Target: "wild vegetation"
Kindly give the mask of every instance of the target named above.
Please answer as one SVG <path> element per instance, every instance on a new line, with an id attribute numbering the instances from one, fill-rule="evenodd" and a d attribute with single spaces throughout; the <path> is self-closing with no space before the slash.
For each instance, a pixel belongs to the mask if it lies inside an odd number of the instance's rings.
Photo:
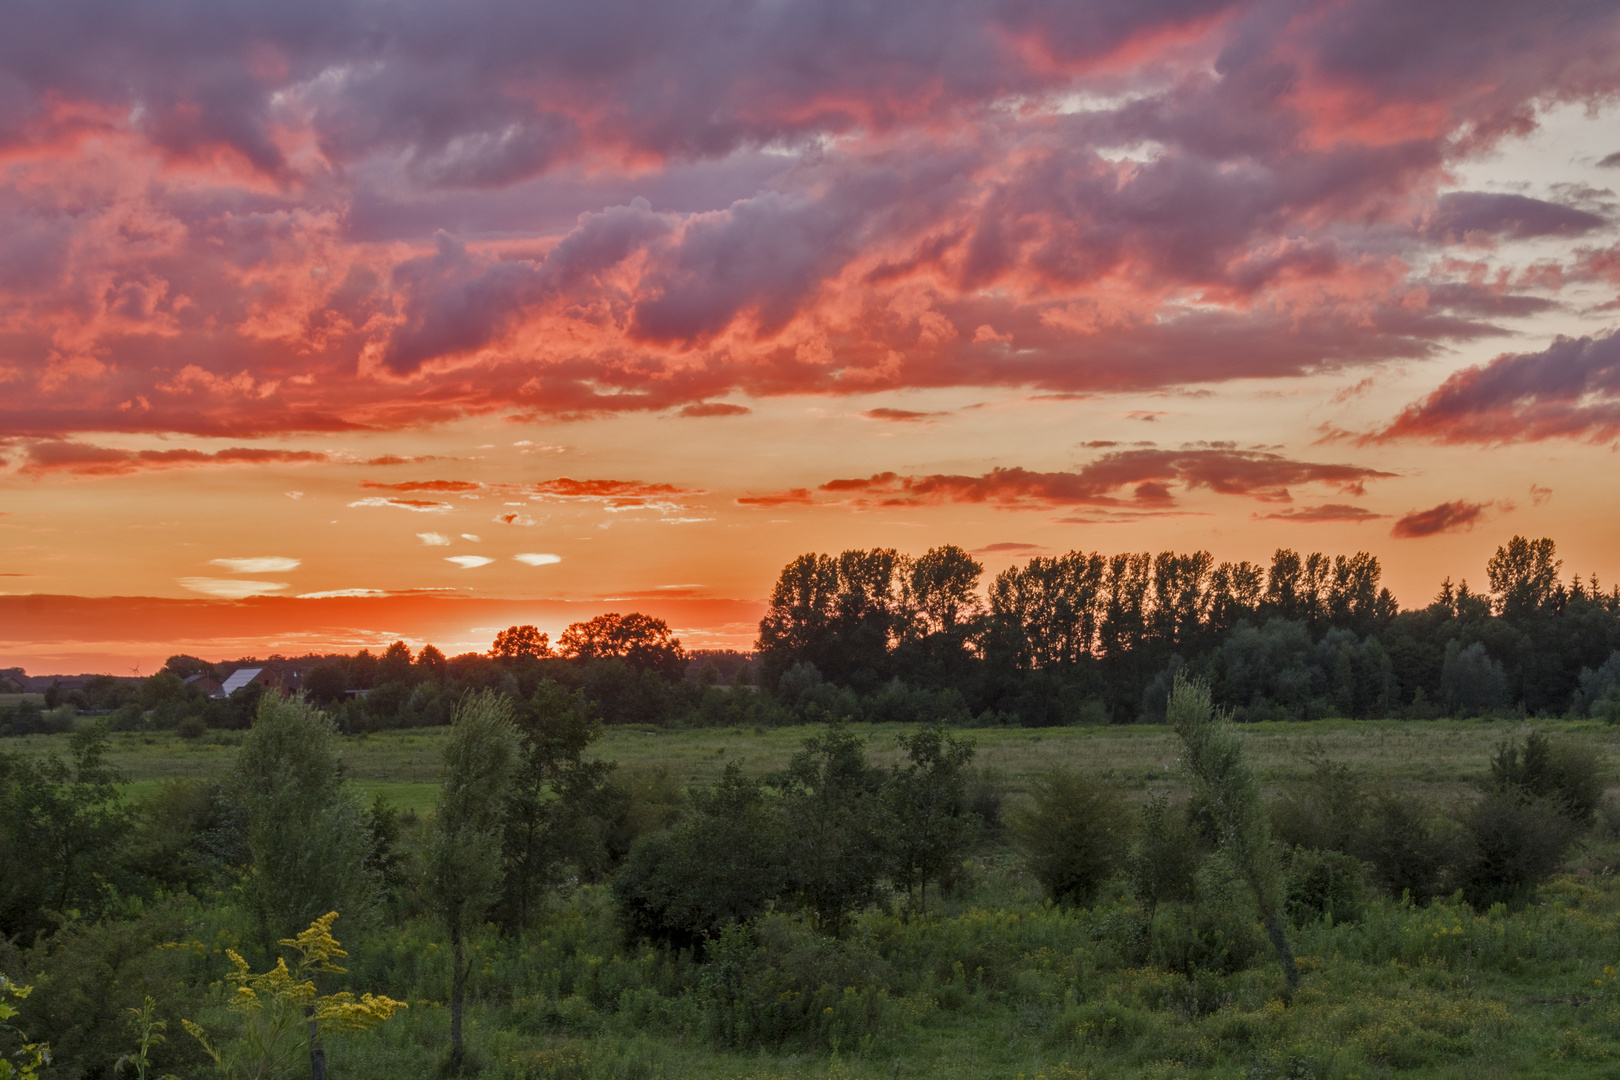
<path id="1" fill-rule="evenodd" d="M 71 731 L 10 739 L 0 763 L 0 1076 L 357 1077 L 1145 1077 L 1606 1076 L 1619 1060 L 1620 806 L 1607 788 L 1614 740 L 1600 677 L 1577 676 L 1572 719 L 1539 719 L 1505 704 L 1476 719 L 1263 721 L 1228 647 L 1257 628 L 1240 620 L 1211 650 L 1157 668 L 1138 713 L 1165 723 L 1044 727 L 956 709 L 960 687 L 867 680 L 816 633 L 861 635 L 774 602 L 757 658 L 712 657 L 700 677 L 655 620 L 623 618 L 570 629 L 562 658 L 531 627 L 508 630 L 468 684 L 439 678 L 430 693 L 453 694 L 446 726 L 372 730 L 367 695 L 259 692 L 246 729 L 168 730 L 193 696 L 71 715 Z M 970 615 L 918 587 L 916 567 L 902 565 L 900 597 L 933 627 L 914 640 L 891 632 L 880 656 L 931 655 L 947 670 L 992 671 L 995 607 Z M 700 710 L 721 694 L 736 723 L 608 723 L 598 671 L 615 670 Z M 1094 642 L 1061 662 L 1011 668 L 1058 695 L 1106 681 L 1116 659 Z M 1535 609 L 1553 625 L 1572 610 L 1603 633 L 1612 609 L 1564 587 L 1562 609 Z M 1492 635 L 1518 617 L 1504 588 L 1476 623 Z M 1455 611 L 1441 656 L 1473 651 Z M 1326 621 L 1303 629 L 1314 650 L 1338 631 Z M 953 556 L 928 579 L 970 581 Z M 930 635 L 979 634 L 955 653 Z"/>

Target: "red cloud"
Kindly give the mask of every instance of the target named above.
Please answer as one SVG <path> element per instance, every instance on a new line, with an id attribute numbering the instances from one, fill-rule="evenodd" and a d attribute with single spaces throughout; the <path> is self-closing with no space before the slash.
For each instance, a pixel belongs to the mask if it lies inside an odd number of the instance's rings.
<path id="1" fill-rule="evenodd" d="M 1483 366 L 1470 367 L 1454 373 L 1424 400 L 1408 406 L 1387 428 L 1360 440 L 1380 442 L 1401 438 L 1425 438 L 1451 443 L 1502 443 L 1564 437 L 1609 441 L 1620 435 L 1620 332 L 1593 337 L 1559 337 L 1545 350 L 1535 353 L 1502 355 Z"/>
<path id="2" fill-rule="evenodd" d="M 477 492 L 482 490 L 486 486 L 478 482 L 461 481 L 434 480 L 388 483 L 362 480 L 361 487 L 367 489 L 387 490 L 403 492 L 432 492 L 444 494 Z"/>
<path id="3" fill-rule="evenodd" d="M 1397 538 L 1420 538 L 1443 533 L 1471 530 L 1492 503 L 1472 503 L 1462 500 L 1457 500 L 1443 503 L 1426 511 L 1413 511 L 1400 518 L 1392 528 L 1391 535 Z"/>
<path id="4" fill-rule="evenodd" d="M 322 463 L 331 460 L 327 454 L 313 451 L 293 451 L 238 447 L 211 452 L 187 449 L 157 451 L 111 448 L 70 441 L 43 440 L 27 443 L 20 473 L 33 476 L 60 474 L 88 477 L 124 475 L 142 471 L 217 465 L 294 464 Z"/>
<path id="5" fill-rule="evenodd" d="M 578 480 L 562 477 L 530 485 L 527 489 L 535 495 L 546 498 L 603 502 L 609 510 L 638 509 L 642 508 L 667 510 L 681 507 L 675 500 L 706 494 L 703 490 L 682 488 L 674 485 L 615 480 Z"/>
<path id="6" fill-rule="evenodd" d="M 769 508 L 785 505 L 813 504 L 814 500 L 808 488 L 796 488 L 780 492 L 757 495 L 750 494 L 734 500 L 737 505 L 764 508 Z"/>
<path id="7" fill-rule="evenodd" d="M 917 505 L 946 502 L 989 503 L 1009 508 L 1075 505 L 1122 506 L 1116 491 L 1134 485 L 1135 505 L 1169 503 L 1170 493 L 1165 482 L 1178 482 L 1189 488 L 1204 487 L 1221 494 L 1244 495 L 1264 501 L 1290 501 L 1289 484 L 1322 483 L 1342 487 L 1395 475 L 1360 466 L 1296 461 L 1271 452 L 1245 451 L 1219 447 L 1176 450 L 1136 450 L 1111 453 L 1075 472 L 1036 473 L 1019 467 L 1001 468 L 977 477 L 954 475 L 904 476 L 889 471 L 862 479 L 839 479 L 822 484 L 819 490 L 832 494 L 850 494 L 885 505 Z"/>
<path id="8" fill-rule="evenodd" d="M 875 420 L 906 423 L 929 422 L 935 417 L 949 414 L 941 412 L 922 412 L 893 408 L 881 407 L 867 410 L 860 414 L 865 418 Z"/>
<path id="9" fill-rule="evenodd" d="M 1280 520 L 1306 523 L 1349 522 L 1359 523 L 1364 521 L 1384 518 L 1389 516 L 1372 512 L 1360 507 L 1346 504 L 1325 504 L 1315 507 L 1284 510 L 1270 513 L 1252 515 L 1258 520 Z"/>
<path id="10" fill-rule="evenodd" d="M 693 418 L 728 416 L 749 414 L 752 410 L 745 406 L 724 402 L 701 402 L 685 406 L 680 411 L 680 415 Z"/>

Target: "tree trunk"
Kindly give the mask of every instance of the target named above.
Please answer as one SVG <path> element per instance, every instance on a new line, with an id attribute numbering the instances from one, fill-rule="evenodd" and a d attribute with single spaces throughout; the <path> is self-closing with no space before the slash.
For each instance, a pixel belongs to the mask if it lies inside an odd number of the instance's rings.
<path id="1" fill-rule="evenodd" d="M 453 958 L 452 984 L 450 1006 L 451 1019 L 450 1026 L 451 1050 L 449 1065 L 450 1075 L 461 1076 L 464 1060 L 462 1024 L 465 985 L 468 969 L 463 960 L 464 948 L 459 918 L 453 921 L 450 934 Z M 318 1076 L 315 1080 L 325 1080 Z"/>
<path id="2" fill-rule="evenodd" d="M 312 1080 L 326 1080 L 326 1061 L 323 1046 L 319 1038 L 317 1023 L 314 1016 L 315 1008 L 312 1004 L 305 1009 L 308 1026 Z"/>
<path id="3" fill-rule="evenodd" d="M 1263 922 L 1269 938 L 1274 947 L 1283 970 L 1288 989 L 1292 991 L 1298 988 L 1300 980 L 1299 969 L 1286 936 L 1280 914 L 1273 912 L 1265 915 Z"/>

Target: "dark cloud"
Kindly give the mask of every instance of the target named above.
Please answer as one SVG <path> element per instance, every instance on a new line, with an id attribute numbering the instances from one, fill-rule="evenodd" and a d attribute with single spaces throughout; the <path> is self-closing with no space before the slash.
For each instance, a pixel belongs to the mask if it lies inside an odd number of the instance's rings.
<path id="1" fill-rule="evenodd" d="M 1620 168 L 1620 152 L 1616 152 L 1607 155 L 1597 162 L 1599 167 L 1608 168 Z"/>
<path id="2" fill-rule="evenodd" d="M 369 481 L 362 481 L 360 485 L 363 489 L 386 490 L 405 492 L 430 492 L 444 494 L 479 492 L 486 486 L 478 482 L 434 480 L 432 481 L 412 481 L 392 483 Z"/>
<path id="3" fill-rule="evenodd" d="M 1437 210 L 1427 229 L 1429 235 L 1442 241 L 1455 242 L 1476 233 L 1518 239 L 1546 236 L 1577 236 L 1605 226 L 1608 222 L 1603 216 L 1583 210 L 1515 194 L 1479 192 L 1453 192 L 1440 196 Z"/>
<path id="4" fill-rule="evenodd" d="M 1024 554 L 1047 550 L 1041 545 L 1024 542 L 995 542 L 973 550 L 969 554 L 980 555 L 1009 554 Z"/>
<path id="5" fill-rule="evenodd" d="M 1451 375 L 1426 398 L 1407 407 L 1390 425 L 1362 441 L 1385 441 L 1403 438 L 1423 438 L 1454 443 L 1504 443 L 1562 437 L 1609 441 L 1620 435 L 1620 332 L 1592 337 L 1559 337 L 1546 349 L 1536 353 L 1503 354 L 1485 365 L 1466 368 Z"/>
<path id="6" fill-rule="evenodd" d="M 1391 531 L 1392 536 L 1398 538 L 1420 538 L 1443 533 L 1467 531 L 1483 518 L 1484 513 L 1491 503 L 1473 503 L 1462 500 L 1444 502 L 1428 510 L 1410 512 L 1397 520 Z"/>

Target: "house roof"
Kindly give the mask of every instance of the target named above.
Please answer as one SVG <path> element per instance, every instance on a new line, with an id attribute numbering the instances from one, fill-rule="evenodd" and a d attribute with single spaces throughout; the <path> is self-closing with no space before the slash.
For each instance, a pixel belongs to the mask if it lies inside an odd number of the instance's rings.
<path id="1" fill-rule="evenodd" d="M 227 696 L 252 682 L 264 669 L 260 667 L 240 668 L 231 674 L 224 682 L 221 687 L 223 693 Z"/>

